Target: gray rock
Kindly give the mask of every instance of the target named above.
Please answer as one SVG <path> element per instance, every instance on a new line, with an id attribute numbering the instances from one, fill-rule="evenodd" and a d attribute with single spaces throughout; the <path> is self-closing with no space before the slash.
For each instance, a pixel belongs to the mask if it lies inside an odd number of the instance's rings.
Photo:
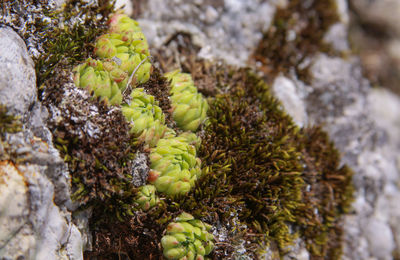
<path id="1" fill-rule="evenodd" d="M 134 187 L 139 187 L 145 185 L 146 185 L 148 177 L 149 168 L 146 155 L 142 153 L 137 153 L 136 157 L 132 164 L 132 168 L 131 173 Z"/>
<path id="2" fill-rule="evenodd" d="M 186 33 L 191 34 L 193 43 L 201 48 L 198 56 L 209 59 L 222 59 L 233 65 L 245 66 L 250 55 L 254 50 L 258 42 L 262 37 L 262 32 L 268 28 L 272 20 L 277 4 L 282 1 L 271 1 L 251 0 L 247 1 L 235 0 L 217 1 L 213 4 L 205 5 L 199 5 L 194 2 L 188 1 L 179 2 L 171 0 L 166 1 L 160 0 L 152 0 L 147 2 L 143 12 L 138 20 L 142 29 L 148 40 L 151 47 L 156 48 L 163 46 L 177 33 Z"/>
<path id="3" fill-rule="evenodd" d="M 287 112 L 293 119 L 295 123 L 302 127 L 307 125 L 307 115 L 305 110 L 305 106 L 303 98 L 299 94 L 295 82 L 284 76 L 278 76 L 275 80 L 272 86 L 273 91 L 277 98 L 281 101 L 285 108 Z"/>
<path id="4" fill-rule="evenodd" d="M 371 88 L 369 84 L 362 76 L 358 59 L 352 58 L 345 60 L 324 55 L 316 55 L 311 70 L 312 84 L 312 91 L 306 99 L 307 110 L 310 121 L 316 123 L 322 123 L 334 142 L 343 155 L 342 161 L 355 170 L 354 181 L 356 199 L 354 205 L 354 216 L 345 216 L 345 241 L 344 245 L 345 259 L 391 259 L 393 250 L 400 248 L 398 244 L 394 238 L 399 236 L 398 223 L 400 212 L 399 207 L 390 204 L 400 200 L 400 194 L 398 184 L 400 180 L 400 172 L 396 162 L 399 151 L 397 133 L 400 129 L 398 122 L 383 108 L 379 109 L 371 105 L 375 100 L 368 99 L 372 96 L 380 95 L 380 102 L 386 103 L 389 108 L 397 108 L 400 104 L 399 100 L 389 95 L 377 94 Z"/>
<path id="5" fill-rule="evenodd" d="M 368 21 L 370 23 L 382 26 L 389 27 L 391 31 L 392 31 L 400 35 L 400 29 L 398 25 L 400 22 L 400 18 L 398 14 L 400 13 L 400 2 L 396 0 L 351 0 L 354 9 L 357 11 L 364 21 Z"/>
<path id="6" fill-rule="evenodd" d="M 1 70 L 0 77 L 0 103 L 4 104 L 13 113 L 21 116 L 26 120 L 30 108 L 36 100 L 37 93 L 36 86 L 36 79 L 34 67 L 34 64 L 27 51 L 24 41 L 12 29 L 5 27 L 0 29 L 0 66 Z"/>
<path id="7" fill-rule="evenodd" d="M 81 235 L 71 220 L 71 214 L 68 210 L 72 204 L 68 187 L 69 178 L 67 169 L 57 150 L 53 147 L 51 134 L 45 125 L 47 118 L 47 112 L 36 99 L 36 81 L 34 65 L 21 38 L 9 28 L 0 28 L 0 102 L 6 105 L 10 113 L 21 116 L 24 130 L 18 133 L 5 135 L 2 145 L 6 144 L 7 149 L 2 148 L 14 162 L 7 160 L 0 162 L 0 178 L 3 180 L 0 185 L 0 226 L 1 230 L 0 241 L 0 259 L 16 259 L 22 257 L 26 259 L 82 259 L 82 242 Z"/>
<path id="8" fill-rule="evenodd" d="M 15 259 L 22 256 L 26 259 L 82 259 L 82 242 L 80 233 L 75 232 L 77 229 L 71 221 L 71 216 L 64 205 L 56 205 L 53 199 L 55 195 L 53 183 L 46 177 L 46 171 L 48 167 L 39 164 L 31 163 L 30 152 L 21 157 L 17 160 L 25 160 L 24 164 L 15 164 L 5 161 L 1 162 L 0 176 L 7 181 L 2 184 L 0 196 L 0 224 L 2 227 L 2 234 L 0 242 L 0 256 L 5 259 Z M 29 143 L 24 143 L 23 134 L 20 133 L 13 136 L 14 142 L 19 139 L 26 151 L 31 151 L 33 155 L 39 152 L 32 150 Z M 63 249 L 69 257 L 65 258 L 61 257 Z M 43 148 L 47 145 L 43 142 Z"/>

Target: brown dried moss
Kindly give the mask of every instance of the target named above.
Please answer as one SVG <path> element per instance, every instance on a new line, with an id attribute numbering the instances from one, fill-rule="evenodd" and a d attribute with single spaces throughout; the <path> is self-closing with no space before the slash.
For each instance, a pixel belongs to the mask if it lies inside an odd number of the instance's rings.
<path id="1" fill-rule="evenodd" d="M 262 63 L 261 70 L 268 75 L 275 75 L 281 72 L 287 73 L 289 69 L 294 68 L 299 76 L 303 79 L 307 79 L 307 67 L 298 66 L 309 58 L 315 53 L 322 51 L 330 53 L 330 47 L 323 43 L 323 38 L 329 27 L 339 20 L 336 8 L 336 4 L 334 0 L 319 1 L 317 0 L 306 1 L 298 0 L 289 1 L 287 8 L 277 10 L 272 24 L 260 42 L 253 56 L 255 60 Z M 290 39 L 292 34 L 296 38 Z"/>

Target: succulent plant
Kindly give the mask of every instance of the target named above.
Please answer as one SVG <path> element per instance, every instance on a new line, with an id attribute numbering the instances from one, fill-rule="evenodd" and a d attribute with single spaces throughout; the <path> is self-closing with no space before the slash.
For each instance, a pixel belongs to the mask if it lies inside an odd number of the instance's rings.
<path id="1" fill-rule="evenodd" d="M 206 118 L 208 107 L 208 103 L 203 97 L 197 90 L 190 74 L 182 73 L 178 70 L 164 74 L 166 78 L 170 80 L 171 88 L 171 104 L 173 112 L 173 117 L 179 127 L 186 131 L 196 131 L 200 124 L 204 122 Z"/>
<path id="2" fill-rule="evenodd" d="M 169 223 L 166 230 L 166 234 L 162 237 L 161 241 L 164 256 L 168 259 L 174 259 L 199 260 L 204 259 L 205 256 L 211 253 L 214 247 L 213 239 L 214 240 L 213 235 L 208 232 L 210 230 L 211 226 L 196 219 L 191 215 L 185 212 L 184 212 L 176 218 L 174 222 Z"/>
<path id="3" fill-rule="evenodd" d="M 138 136 L 139 142 L 143 142 L 150 147 L 154 147 L 157 143 L 160 138 L 162 138 L 166 130 L 165 121 L 165 117 L 161 109 L 157 104 L 157 103 L 154 99 L 154 97 L 145 93 L 143 88 L 137 88 L 132 91 L 131 95 L 132 99 L 130 105 L 124 105 L 122 108 L 122 112 L 126 118 L 131 124 L 131 132 Z"/>
<path id="4" fill-rule="evenodd" d="M 155 206 L 159 201 L 159 199 L 156 194 L 156 189 L 154 185 L 146 185 L 141 187 L 140 187 L 138 192 L 136 198 L 135 202 L 139 205 L 139 208 L 145 211 L 146 211 Z"/>
<path id="5" fill-rule="evenodd" d="M 195 185 L 195 181 L 200 177 L 201 173 L 200 167 L 201 163 L 200 159 L 196 157 L 196 148 L 188 142 L 188 140 L 184 137 L 180 136 L 178 137 L 172 137 L 164 138 L 159 140 L 156 147 L 152 149 L 150 154 L 151 168 L 148 179 L 150 183 L 154 184 L 158 192 L 162 192 L 172 196 L 185 194 Z"/>
<path id="6" fill-rule="evenodd" d="M 120 64 L 119 68 L 130 75 L 131 75 L 136 68 L 138 68 L 135 73 L 134 78 L 135 83 L 145 83 L 149 78 L 152 67 L 150 62 L 146 59 L 149 55 L 148 46 L 147 42 L 143 33 L 139 31 L 140 32 L 134 32 L 127 34 L 123 34 L 111 33 L 102 35 L 96 40 L 95 49 L 95 53 L 99 58 L 116 59 Z"/>
<path id="7" fill-rule="evenodd" d="M 76 86 L 82 88 L 86 89 L 91 92 L 93 91 L 96 97 L 101 97 L 108 103 L 112 105 L 120 104 L 122 101 L 122 96 L 121 91 L 115 79 L 118 77 L 118 80 L 121 79 L 121 75 L 116 75 L 120 72 L 113 73 L 117 71 L 110 72 L 104 69 L 103 64 L 101 61 L 96 60 L 89 58 L 85 63 L 77 66 L 73 69 L 74 75 L 74 81 Z"/>

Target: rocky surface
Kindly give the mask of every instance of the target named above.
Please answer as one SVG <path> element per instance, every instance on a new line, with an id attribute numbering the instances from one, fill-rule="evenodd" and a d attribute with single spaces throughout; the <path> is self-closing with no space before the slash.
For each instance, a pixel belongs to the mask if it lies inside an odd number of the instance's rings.
<path id="1" fill-rule="evenodd" d="M 15 134 L 5 133 L 4 139 L 0 144 L 3 152 L 8 154 L 9 159 L 0 162 L 0 210 L 0 226 L 2 231 L 0 241 L 0 255 L 2 259 L 15 259 L 19 258 L 28 259 L 82 259 L 82 242 L 81 235 L 77 228 L 72 222 L 71 215 L 69 211 L 73 206 L 69 194 L 67 169 L 51 141 L 52 137 L 44 122 L 47 115 L 46 111 L 37 100 L 36 80 L 33 62 L 29 55 L 22 39 L 10 28 L 0 28 L 0 72 L 0 102 L 6 105 L 10 113 L 20 116 L 23 124 L 23 131 Z"/>
<path id="2" fill-rule="evenodd" d="M 310 66 L 308 80 L 301 79 L 292 69 L 288 69 L 289 73 L 277 75 L 272 81 L 272 89 L 299 126 L 322 124 L 343 155 L 343 161 L 354 169 L 355 198 L 352 212 L 344 218 L 344 259 L 391 259 L 400 255 L 400 159 L 398 155 L 400 148 L 400 121 L 397 113 L 400 109 L 400 99 L 389 92 L 372 88 L 369 82 L 363 77 L 359 59 L 353 55 L 333 56 L 317 52 L 305 59 Z M 90 246 L 86 211 L 78 220 L 81 233 L 73 223 L 70 211 L 77 207 L 71 201 L 68 186 L 69 178 L 67 169 L 51 141 L 52 137 L 45 123 L 49 113 L 37 100 L 34 66 L 23 41 L 12 29 L 6 27 L 0 29 L 0 102 L 6 105 L 10 112 L 21 116 L 24 127 L 21 133 L 7 134 L 3 144 L 10 146 L 11 159 L 0 162 L 0 256 L 7 260 L 22 256 L 28 259 L 82 259 L 82 248 Z M 221 59 L 231 65 L 244 66 L 273 19 L 277 7 L 284 8 L 288 1 L 235 0 L 213 1 L 148 0 L 142 7 L 139 21 L 152 49 L 166 49 L 185 36 L 189 36 L 200 57 L 217 60 Z M 337 1 L 340 20 L 325 33 L 324 41 L 339 53 L 349 53 L 349 45 L 347 41 L 348 13 L 346 1 Z M 297 241 L 288 254 L 287 259 L 309 259 L 310 254 L 305 248 L 303 241 Z M 71 105 L 76 110 L 82 110 L 81 104 L 74 103 L 74 95 L 86 96 L 70 86 L 64 94 L 63 105 Z M 84 120 L 93 112 L 88 105 L 82 118 L 86 123 L 84 128 L 76 130 L 95 137 L 96 129 L 92 127 L 90 120 Z M 132 175 L 145 176 L 147 172 L 143 156 L 138 156 L 138 166 L 132 169 Z M 365 18 L 374 17 L 369 12 L 380 8 L 368 8 L 354 0 L 354 6 L 366 13 Z M 390 25 L 397 16 L 388 19 L 386 15 L 379 18 L 397 34 L 397 29 Z M 58 107 L 50 112 L 51 120 L 57 120 Z M 171 56 L 179 56 L 175 48 L 168 48 Z M 378 6 L 387 1 L 365 1 Z M 265 258 L 271 258 L 271 254 L 266 253 Z"/>
<path id="3" fill-rule="evenodd" d="M 199 57 L 216 60 L 221 59 L 238 66 L 245 66 L 248 58 L 250 56 L 258 42 L 262 37 L 262 32 L 268 28 L 272 20 L 275 9 L 277 4 L 283 5 L 285 1 L 263 1 L 259 0 L 243 1 L 211 1 L 199 0 L 190 2 L 184 1 L 169 0 L 167 1 L 149 1 L 141 7 L 143 12 L 138 20 L 151 46 L 158 48 L 168 45 L 173 38 L 185 35 L 190 35 L 194 45 L 199 48 Z M 177 54 L 172 52 L 173 48 L 169 48 L 172 56 Z"/>

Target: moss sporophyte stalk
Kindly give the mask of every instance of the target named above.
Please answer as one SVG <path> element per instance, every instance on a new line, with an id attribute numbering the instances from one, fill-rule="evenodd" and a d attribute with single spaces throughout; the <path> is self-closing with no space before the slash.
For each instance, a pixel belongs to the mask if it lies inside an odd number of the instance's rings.
<path id="1" fill-rule="evenodd" d="M 351 170 L 339 164 L 340 158 L 324 132 L 318 127 L 299 129 L 281 108 L 281 104 L 273 97 L 264 81 L 249 70 L 219 67 L 205 73 L 206 62 L 200 61 L 194 65 L 201 71 L 192 79 L 190 67 L 166 73 L 164 77 L 151 67 L 147 42 L 137 22 L 118 12 L 110 17 L 107 31 L 97 38 L 91 37 L 94 57 L 82 60 L 74 69 L 75 85 L 92 93 L 95 98 L 87 99 L 100 110 L 96 123 L 101 131 L 97 137 L 77 133 L 75 128 L 84 129 L 86 122 L 77 122 L 67 117 L 53 127 L 56 143 L 69 166 L 75 191 L 74 197 L 82 202 L 83 208 L 92 206 L 94 213 L 91 220 L 94 240 L 92 255 L 112 258 L 123 253 L 131 259 L 143 259 L 147 257 L 165 257 L 169 259 L 202 259 L 207 255 L 213 258 L 228 258 L 233 255 L 235 245 L 244 239 L 247 256 L 257 259 L 261 244 L 283 256 L 297 237 L 303 239 L 311 257 L 336 258 L 340 256 L 342 234 L 340 216 L 348 210 L 352 191 Z M 150 168 L 147 186 L 133 187 L 130 172 L 137 151 L 147 154 Z M 50 92 L 47 102 L 52 106 L 60 103 L 56 91 Z M 199 77 L 211 83 L 206 91 L 196 89 Z M 222 238 L 222 230 L 226 230 L 223 243 L 211 234 L 210 228 Z"/>

